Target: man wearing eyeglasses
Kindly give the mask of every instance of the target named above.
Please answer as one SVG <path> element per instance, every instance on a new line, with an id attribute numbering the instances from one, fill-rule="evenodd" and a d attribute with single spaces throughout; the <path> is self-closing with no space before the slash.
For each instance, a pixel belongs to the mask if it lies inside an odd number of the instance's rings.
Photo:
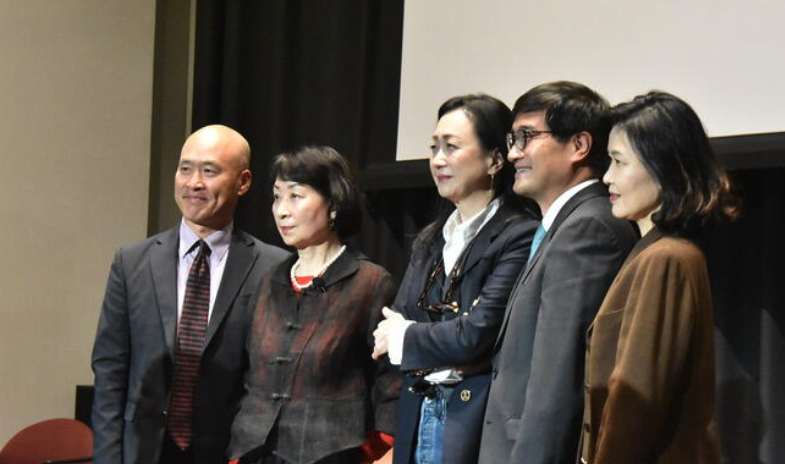
<path id="1" fill-rule="evenodd" d="M 535 236 L 529 261 L 511 293 L 502 327 L 494 349 L 493 373 L 480 450 L 480 463 L 571 464 L 575 462 L 583 410 L 584 354 L 586 333 L 615 275 L 637 239 L 637 230 L 628 222 L 613 217 L 606 188 L 599 181 L 608 166 L 607 143 L 610 125 L 608 104 L 602 97 L 582 84 L 561 81 L 539 85 L 516 100 L 513 111 L 515 118 L 508 140 L 510 148 L 508 158 L 516 167 L 514 191 L 537 202 L 543 214 L 542 225 Z"/>

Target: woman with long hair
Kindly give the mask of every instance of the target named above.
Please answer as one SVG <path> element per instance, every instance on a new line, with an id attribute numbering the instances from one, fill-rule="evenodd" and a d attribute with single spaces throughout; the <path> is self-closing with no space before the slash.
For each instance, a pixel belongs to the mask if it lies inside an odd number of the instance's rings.
<path id="1" fill-rule="evenodd" d="M 492 352 L 504 315 L 508 296 L 519 274 L 526 264 L 537 221 L 511 192 L 513 166 L 506 160 L 507 136 L 512 124 L 512 113 L 504 103 L 485 94 L 452 97 L 440 107 L 431 145 L 430 170 L 439 195 L 454 206 L 448 213 L 424 229 L 414 244 L 410 263 L 396 298 L 394 309 L 383 309 L 387 318 L 377 328 L 375 357 L 388 352 L 391 362 L 399 365 L 405 376 L 399 404 L 393 457 L 396 464 L 466 464 L 477 463 L 483 416 L 490 382 Z"/>

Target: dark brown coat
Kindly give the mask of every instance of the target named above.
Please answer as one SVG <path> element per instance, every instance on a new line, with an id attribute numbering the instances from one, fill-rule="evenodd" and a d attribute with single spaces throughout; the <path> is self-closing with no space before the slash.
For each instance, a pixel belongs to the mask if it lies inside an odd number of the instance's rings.
<path id="1" fill-rule="evenodd" d="M 347 249 L 328 269 L 319 282 L 299 293 L 292 291 L 289 273 L 295 257 L 281 263 L 263 279 L 249 342 L 250 368 L 246 383 L 247 390 L 232 429 L 231 457 L 236 458 L 265 444 L 269 436 L 275 435 L 275 443 L 266 445 L 289 463 L 308 464 L 339 451 L 363 445 L 368 430 L 377 430 L 393 434 L 394 415 L 400 382 L 398 372 L 386 360 L 378 363 L 372 360 L 373 333 L 381 316 L 381 308 L 391 303 L 395 293 L 395 287 L 388 273 L 357 252 Z"/>
<path id="2" fill-rule="evenodd" d="M 589 464 L 716 464 L 720 462 L 715 420 L 713 316 L 708 274 L 703 253 L 687 239 L 664 236 L 655 229 L 646 235 L 635 247 L 614 281 L 588 334 L 586 361 L 586 393 L 582 456 Z"/>

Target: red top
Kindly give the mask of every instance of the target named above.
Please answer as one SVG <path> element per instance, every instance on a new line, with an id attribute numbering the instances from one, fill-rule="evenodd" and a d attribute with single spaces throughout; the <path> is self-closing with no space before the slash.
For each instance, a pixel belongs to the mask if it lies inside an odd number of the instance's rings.
<path id="1" fill-rule="evenodd" d="M 298 285 L 302 286 L 306 286 L 307 285 L 313 280 L 313 276 L 295 276 Z M 301 292 L 302 290 L 294 285 L 292 285 L 292 288 L 297 292 Z"/>

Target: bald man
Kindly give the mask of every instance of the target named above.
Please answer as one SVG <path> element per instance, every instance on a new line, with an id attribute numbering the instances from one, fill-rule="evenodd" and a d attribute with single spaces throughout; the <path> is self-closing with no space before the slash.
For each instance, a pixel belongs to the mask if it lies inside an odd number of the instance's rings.
<path id="1" fill-rule="evenodd" d="M 252 180 L 249 144 L 237 131 L 216 124 L 196 131 L 184 143 L 175 177 L 175 199 L 183 217 L 178 226 L 147 239 L 118 249 L 111 267 L 92 355 L 92 368 L 95 375 L 95 393 L 92 418 L 94 433 L 94 463 L 99 464 L 224 464 L 231 424 L 243 391 L 243 375 L 247 367 L 246 336 L 254 306 L 253 299 L 264 271 L 287 256 L 285 251 L 263 243 L 232 226 L 238 199 L 248 191 Z"/>

